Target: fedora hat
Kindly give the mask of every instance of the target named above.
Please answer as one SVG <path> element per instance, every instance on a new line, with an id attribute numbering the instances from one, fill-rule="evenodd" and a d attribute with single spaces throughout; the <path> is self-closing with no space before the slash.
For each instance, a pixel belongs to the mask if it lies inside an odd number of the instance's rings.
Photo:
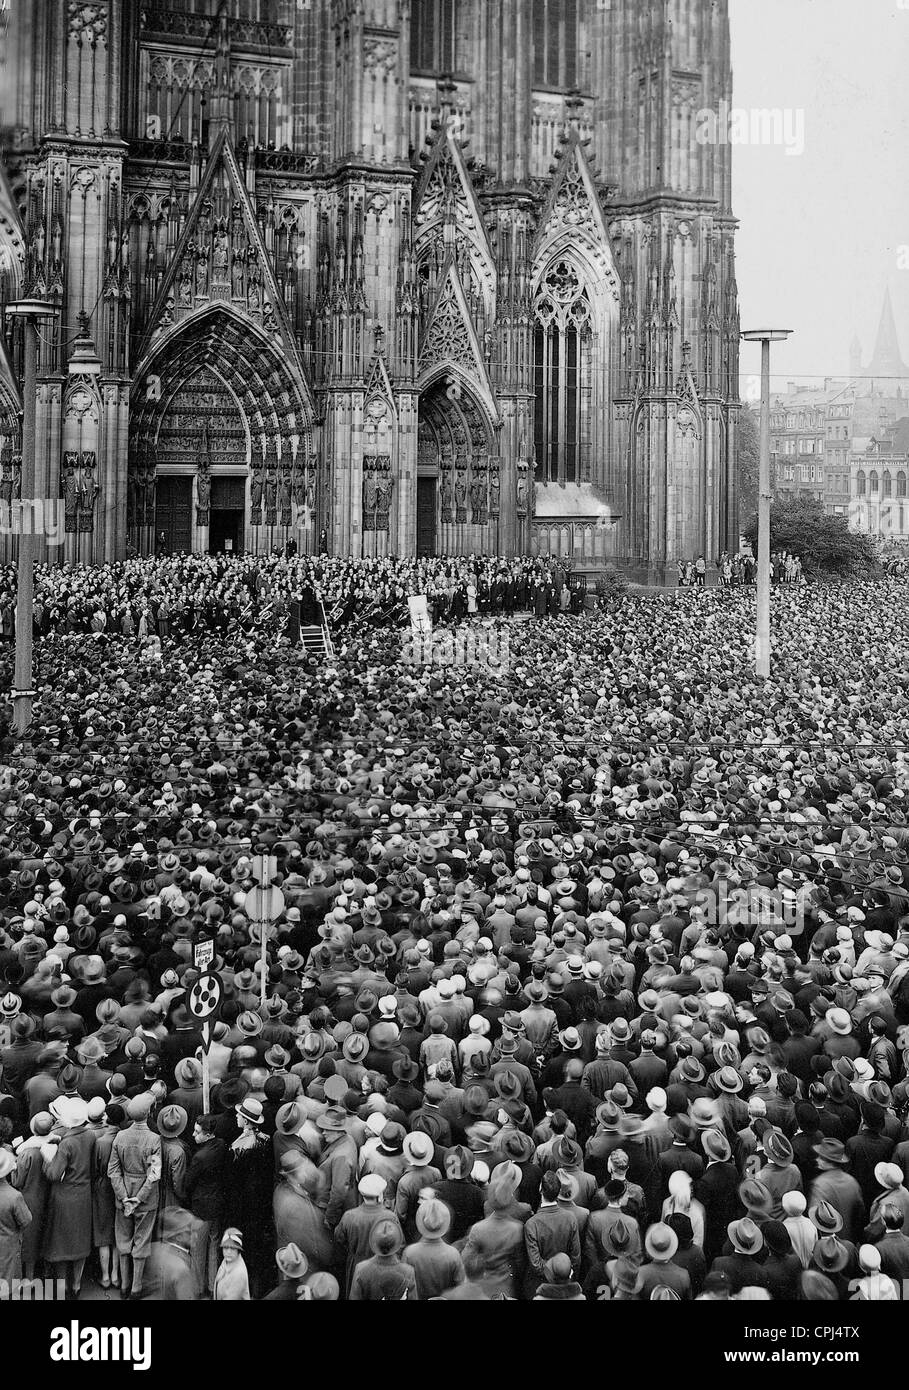
<path id="1" fill-rule="evenodd" d="M 834 1138 L 825 1138 L 813 1147 L 816 1157 L 819 1162 L 831 1164 L 838 1166 L 845 1166 L 848 1161 L 844 1146 L 842 1141 Z"/>
<path id="2" fill-rule="evenodd" d="M 667 1223 L 660 1222 L 650 1226 L 645 1236 L 645 1250 L 651 1259 L 663 1262 L 670 1261 L 678 1249 L 678 1238 L 674 1230 Z"/>
<path id="3" fill-rule="evenodd" d="M 534 1156 L 535 1148 L 532 1138 L 521 1130 L 514 1130 L 506 1133 L 501 1144 L 502 1151 L 511 1162 L 521 1164 L 527 1162 Z"/>
<path id="4" fill-rule="evenodd" d="M 254 1097 L 248 1096 L 235 1107 L 238 1117 L 257 1127 L 264 1123 L 264 1114 L 261 1102 Z"/>
<path id="5" fill-rule="evenodd" d="M 626 1111 L 630 1110 L 634 1104 L 634 1100 L 624 1083 L 618 1081 L 611 1089 L 606 1092 L 606 1098 L 621 1110 Z"/>
<path id="6" fill-rule="evenodd" d="M 439 1199 L 434 1197 L 420 1202 L 416 1210 L 415 1222 L 420 1235 L 432 1238 L 443 1238 L 450 1228 L 452 1216 L 449 1207 Z"/>
<path id="7" fill-rule="evenodd" d="M 236 1021 L 236 1028 L 246 1037 L 256 1037 L 260 1035 L 264 1026 L 264 1022 L 260 1015 L 248 1009 L 240 1014 Z"/>
<path id="8" fill-rule="evenodd" d="M 278 1268 L 287 1279 L 301 1279 L 308 1273 L 309 1265 L 306 1257 L 295 1243 L 291 1242 L 277 1250 L 275 1257 Z"/>
<path id="9" fill-rule="evenodd" d="M 451 1148 L 446 1157 L 445 1167 L 447 1178 L 454 1180 L 464 1180 L 469 1178 L 474 1169 L 475 1159 L 473 1153 L 468 1149 L 461 1145 Z"/>
<path id="10" fill-rule="evenodd" d="M 403 1152 L 413 1167 L 425 1167 L 431 1163 L 434 1152 L 434 1145 L 430 1136 L 419 1131 L 415 1131 L 405 1135 L 403 1142 Z"/>
<path id="11" fill-rule="evenodd" d="M 727 1228 L 727 1234 L 735 1252 L 744 1255 L 753 1256 L 759 1253 L 763 1247 L 763 1236 L 759 1228 L 749 1216 L 741 1219 L 730 1222 Z"/>
<path id="12" fill-rule="evenodd" d="M 816 1204 L 808 1210 L 808 1218 L 816 1227 L 821 1237 L 835 1235 L 843 1228 L 843 1217 L 836 1207 L 828 1201 L 824 1200 Z"/>
<path id="13" fill-rule="evenodd" d="M 81 960 L 81 977 L 85 984 L 99 983 L 106 978 L 106 969 L 103 959 L 95 954 Z M 76 933 L 77 940 L 82 929 Z M 94 941 L 94 932 L 92 932 L 92 944 Z"/>
<path id="14" fill-rule="evenodd" d="M 847 1266 L 850 1257 L 848 1248 L 834 1235 L 827 1235 L 819 1238 L 815 1244 L 812 1254 L 812 1261 L 820 1271 L 826 1274 L 833 1274 L 841 1272 Z"/>
<path id="15" fill-rule="evenodd" d="M 363 1033 L 351 1033 L 344 1040 L 342 1044 L 342 1054 L 345 1060 L 352 1063 L 360 1063 L 369 1051 L 369 1041 Z"/>
<path id="16" fill-rule="evenodd" d="M 731 1148 L 725 1134 L 721 1130 L 714 1128 L 708 1128 L 703 1130 L 701 1137 L 702 1148 L 709 1161 L 728 1162 L 731 1156 Z"/>
<path id="17" fill-rule="evenodd" d="M 346 1132 L 347 1113 L 338 1106 L 330 1106 L 326 1111 L 316 1117 L 316 1124 L 319 1129 L 325 1132 Z"/>
<path id="18" fill-rule="evenodd" d="M 719 1121 L 716 1107 L 716 1103 L 705 1097 L 697 1097 L 690 1108 L 689 1117 L 697 1130 L 708 1130 L 716 1127 Z"/>
<path id="19" fill-rule="evenodd" d="M 773 1208 L 773 1198 L 771 1192 L 759 1179 L 752 1177 L 746 1177 L 739 1185 L 738 1194 L 741 1201 L 748 1213 L 755 1213 L 761 1216 L 769 1216 Z"/>
<path id="20" fill-rule="evenodd" d="M 84 1065 L 97 1063 L 103 1060 L 107 1055 L 104 1047 L 97 1037 L 90 1035 L 81 1042 L 76 1050 L 78 1060 Z"/>
<path id="21" fill-rule="evenodd" d="M 164 1107 L 160 1112 L 157 1118 L 157 1126 L 160 1135 L 175 1139 L 180 1136 L 186 1128 L 188 1120 L 187 1112 L 182 1106 L 171 1104 Z"/>
<path id="22" fill-rule="evenodd" d="M 779 1130 L 771 1129 L 764 1135 L 763 1144 L 764 1152 L 770 1162 L 779 1166 L 786 1166 L 792 1163 L 793 1157 L 793 1148 L 788 1138 Z"/>
<path id="23" fill-rule="evenodd" d="M 742 1090 L 744 1083 L 740 1074 L 733 1066 L 723 1066 L 716 1075 L 716 1084 L 718 1088 L 728 1094 L 736 1094 Z"/>

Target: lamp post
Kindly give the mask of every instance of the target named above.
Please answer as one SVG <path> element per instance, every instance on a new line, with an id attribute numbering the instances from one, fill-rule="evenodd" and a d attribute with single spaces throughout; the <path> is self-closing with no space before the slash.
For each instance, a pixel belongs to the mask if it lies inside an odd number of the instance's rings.
<path id="1" fill-rule="evenodd" d="M 770 471 L 770 343 L 787 339 L 793 331 L 786 329 L 761 329 L 742 332 L 743 341 L 761 343 L 761 392 L 758 533 L 758 553 L 756 599 L 757 603 L 755 657 L 756 675 L 765 680 L 770 677 L 770 508 L 772 497 Z"/>
<path id="2" fill-rule="evenodd" d="M 32 716 L 32 653 L 34 592 L 33 553 L 33 535 L 23 522 L 19 538 L 17 596 L 15 635 L 14 699 L 14 728 L 20 739 L 26 735 Z M 36 385 L 38 345 L 37 320 L 56 316 L 60 313 L 58 306 L 36 299 L 24 299 L 7 304 L 5 315 L 22 318 L 24 326 L 24 347 L 21 494 L 22 502 L 32 501 L 35 489 Z"/>

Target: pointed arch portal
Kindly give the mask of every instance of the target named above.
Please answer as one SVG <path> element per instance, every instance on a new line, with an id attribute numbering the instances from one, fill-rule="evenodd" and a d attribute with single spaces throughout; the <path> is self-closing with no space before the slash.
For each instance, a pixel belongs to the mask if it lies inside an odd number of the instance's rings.
<path id="1" fill-rule="evenodd" d="M 128 529 L 131 542 L 141 554 L 152 551 L 163 532 L 166 550 L 267 550 L 293 536 L 304 550 L 312 547 L 317 520 L 318 471 L 311 441 L 312 411 L 308 397 L 279 348 L 249 320 L 225 307 L 199 314 L 157 345 L 138 372 L 132 393 L 128 484 Z"/>
<path id="2" fill-rule="evenodd" d="M 490 424 L 467 383 L 456 373 L 446 373 L 426 387 L 419 401 L 416 507 L 416 549 L 418 555 L 483 553 L 497 549 L 500 508 L 499 459 L 493 455 L 493 436 Z"/>

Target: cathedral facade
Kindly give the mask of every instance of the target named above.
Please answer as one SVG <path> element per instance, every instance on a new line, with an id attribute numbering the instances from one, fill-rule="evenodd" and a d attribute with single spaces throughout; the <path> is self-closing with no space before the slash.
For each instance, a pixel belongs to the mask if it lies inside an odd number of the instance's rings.
<path id="1" fill-rule="evenodd" d="M 700 144 L 698 114 L 732 98 L 726 0 L 148 0 L 12 0 L 5 13 L 5 166 L 0 187 L 0 298 L 43 297 L 61 312 L 41 329 L 37 378 L 37 495 L 64 499 L 67 561 L 110 561 L 132 551 L 269 550 L 293 537 L 301 550 L 368 556 L 447 553 L 561 554 L 590 570 L 615 562 L 639 578 L 659 578 L 677 557 L 714 556 L 738 543 L 735 461 L 739 338 L 729 144 Z M 19 487 L 23 330 L 11 316 L 0 339 L 0 499 Z"/>

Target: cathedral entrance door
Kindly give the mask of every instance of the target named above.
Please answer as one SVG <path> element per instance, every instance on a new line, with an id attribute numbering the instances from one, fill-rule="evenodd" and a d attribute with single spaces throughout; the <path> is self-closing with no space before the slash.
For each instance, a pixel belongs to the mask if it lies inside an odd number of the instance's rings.
<path id="1" fill-rule="evenodd" d="M 191 551 L 192 525 L 192 479 L 188 477 L 164 476 L 157 479 L 155 503 L 155 527 L 156 549 L 162 549 L 168 554 Z M 164 540 L 159 540 L 163 532 Z"/>
<path id="2" fill-rule="evenodd" d="M 210 522 L 209 520 L 209 554 L 242 552 L 244 541 L 245 499 L 245 479 L 228 477 L 212 479 Z"/>
<path id="3" fill-rule="evenodd" d="M 435 555 L 436 547 L 436 494 L 437 480 L 432 477 L 417 477 L 417 529 L 416 552 L 419 557 Z"/>
<path id="4" fill-rule="evenodd" d="M 209 539 L 209 554 L 228 553 L 240 553 L 243 548 L 244 517 L 242 511 L 223 509 L 212 509 L 210 516 Z"/>

